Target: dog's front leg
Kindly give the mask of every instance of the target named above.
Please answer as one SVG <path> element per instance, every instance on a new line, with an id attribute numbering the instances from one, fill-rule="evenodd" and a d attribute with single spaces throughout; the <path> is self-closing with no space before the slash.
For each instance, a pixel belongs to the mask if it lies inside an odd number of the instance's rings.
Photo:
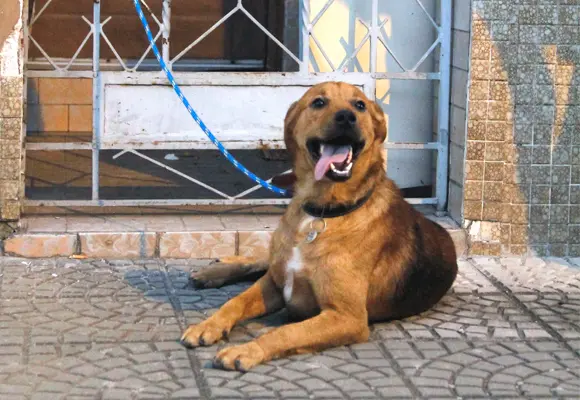
<path id="1" fill-rule="evenodd" d="M 362 342 L 368 340 L 369 332 L 366 305 L 366 288 L 364 282 L 354 286 L 351 279 L 333 287 L 332 293 L 322 293 L 317 297 L 324 299 L 322 303 L 322 312 L 313 318 L 297 323 L 284 326 L 267 333 L 253 341 L 242 345 L 226 348 L 220 351 L 216 357 L 215 364 L 226 369 L 245 371 L 260 363 L 287 355 L 317 351 L 337 346 Z"/>
<path id="2" fill-rule="evenodd" d="M 284 301 L 282 295 L 271 278 L 270 274 L 267 274 L 244 292 L 225 303 L 219 310 L 208 319 L 197 325 L 192 325 L 187 328 L 181 339 L 181 343 L 188 348 L 210 345 L 215 343 L 227 335 L 237 322 L 256 317 L 279 310 L 284 306 Z"/>

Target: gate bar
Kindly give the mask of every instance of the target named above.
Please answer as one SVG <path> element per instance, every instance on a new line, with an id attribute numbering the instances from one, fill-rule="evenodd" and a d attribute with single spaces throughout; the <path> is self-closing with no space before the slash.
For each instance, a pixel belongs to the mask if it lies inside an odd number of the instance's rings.
<path id="1" fill-rule="evenodd" d="M 452 2 L 452 0 L 441 0 L 440 4 L 441 24 L 439 28 L 440 50 L 439 70 L 440 75 L 438 97 L 438 141 L 440 145 L 438 151 L 436 185 L 437 211 L 441 213 L 445 211 L 447 200 L 448 180 L 448 163 L 449 135 L 450 87 L 451 49 Z"/>
<path id="2" fill-rule="evenodd" d="M 170 41 L 171 19 L 171 0 L 163 0 L 162 15 L 163 32 L 162 35 L 162 55 L 163 59 L 170 71 L 172 70 L 172 64 L 170 61 Z"/>
<path id="3" fill-rule="evenodd" d="M 301 33 L 300 37 L 301 51 L 301 62 L 299 66 L 299 71 L 303 74 L 309 74 L 310 56 L 310 7 L 309 0 L 299 1 L 300 13 L 300 25 Z"/>
<path id="4" fill-rule="evenodd" d="M 92 150 L 92 200 L 99 200 L 99 154 L 101 142 L 100 132 L 101 112 L 101 85 L 100 62 L 101 13 L 100 5 L 100 0 L 93 0 L 93 53 L 93 127 Z"/>

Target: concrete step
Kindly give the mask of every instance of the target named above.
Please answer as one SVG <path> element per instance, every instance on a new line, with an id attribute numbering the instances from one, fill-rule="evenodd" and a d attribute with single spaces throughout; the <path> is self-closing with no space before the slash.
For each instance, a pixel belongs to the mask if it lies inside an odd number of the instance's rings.
<path id="1" fill-rule="evenodd" d="M 177 259 L 213 259 L 232 255 L 259 256 L 266 255 L 271 234 L 278 224 L 281 211 L 266 214 L 244 213 L 211 214 L 207 215 L 175 214 L 147 215 L 82 215 L 32 216 L 22 219 L 19 231 L 4 241 L 3 250 L 5 255 L 33 258 L 62 257 L 122 259 L 147 258 L 155 257 Z M 456 246 L 458 255 L 463 255 L 467 249 L 466 233 L 450 218 L 427 215 L 450 232 Z"/>

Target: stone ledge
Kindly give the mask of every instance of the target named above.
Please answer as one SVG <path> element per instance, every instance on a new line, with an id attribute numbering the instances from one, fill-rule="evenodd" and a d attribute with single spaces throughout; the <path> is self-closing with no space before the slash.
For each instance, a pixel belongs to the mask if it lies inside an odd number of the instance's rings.
<path id="1" fill-rule="evenodd" d="M 40 258 L 76 255 L 89 258 L 134 259 L 155 257 L 177 259 L 213 259 L 221 257 L 237 255 L 256 257 L 267 257 L 272 233 L 279 221 L 280 215 L 248 215 L 207 216 L 193 215 L 171 216 L 98 216 L 68 217 L 46 216 L 25 218 L 21 223 L 22 230 L 5 241 L 5 254 L 34 258 Z M 467 254 L 467 237 L 465 231 L 459 228 L 452 219 L 446 217 L 440 218 L 429 215 L 429 217 L 446 229 L 450 234 L 455 244 L 458 258 Z"/>

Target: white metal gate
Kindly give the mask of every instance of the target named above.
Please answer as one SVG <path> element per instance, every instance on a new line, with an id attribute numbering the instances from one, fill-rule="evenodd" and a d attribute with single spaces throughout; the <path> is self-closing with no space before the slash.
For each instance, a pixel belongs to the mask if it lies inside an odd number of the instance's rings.
<path id="1" fill-rule="evenodd" d="M 300 0 L 300 55 L 296 55 L 289 49 L 244 7 L 244 0 L 238 0 L 233 8 L 176 56 L 170 58 L 172 0 L 161 0 L 163 12 L 158 16 L 151 12 L 151 17 L 158 29 L 154 34 L 156 40 L 161 39 L 164 60 L 170 69 L 190 50 L 236 13 L 242 13 L 282 50 L 286 58 L 297 62 L 298 72 L 172 72 L 197 112 L 228 149 L 283 148 L 282 133 L 283 117 L 288 105 L 313 84 L 329 80 L 341 80 L 357 85 L 371 98 L 377 97 L 377 83 L 386 80 L 412 80 L 435 81 L 437 90 L 436 125 L 434 139 L 423 143 L 386 142 L 387 149 L 429 150 L 437 153 L 434 196 L 427 198 L 408 198 L 412 204 L 434 204 L 440 212 L 446 207 L 447 183 L 451 34 L 451 0 L 439 0 L 437 17 L 432 15 L 420 0 L 404 0 L 416 4 L 436 33 L 434 42 L 411 67 L 405 65 L 395 53 L 385 38 L 384 29 L 387 19 L 380 19 L 379 4 L 396 0 L 368 0 L 371 10 L 370 23 L 359 19 L 355 22 L 363 25 L 367 31 L 355 46 L 344 46 L 345 56 L 337 65 L 319 39 L 315 28 L 334 3 L 342 0 L 326 0 L 312 13 L 310 9 L 313 0 Z M 182 107 L 161 71 L 142 71 L 151 50 L 149 46 L 136 62 L 128 63 L 117 50 L 107 35 L 107 25 L 112 18 L 101 18 L 101 2 L 114 0 L 94 0 L 92 18 L 82 17 L 88 28 L 88 33 L 73 56 L 66 60 L 52 59 L 32 35 L 28 35 L 29 46 L 35 46 L 45 58 L 44 62 L 29 62 L 27 77 L 60 78 L 93 78 L 93 134 L 91 143 L 27 143 L 27 150 L 90 150 L 92 154 L 92 200 L 27 200 L 27 205 L 66 206 L 120 206 L 223 204 L 284 204 L 289 200 L 280 198 L 250 199 L 245 197 L 261 187 L 256 186 L 241 193 L 228 194 L 146 155 L 142 151 L 156 149 L 209 149 L 213 146 Z M 101 198 L 99 191 L 99 157 L 102 150 L 117 150 L 116 159 L 130 153 L 172 172 L 214 193 L 217 199 L 144 199 L 110 200 Z M 401 70 L 395 72 L 377 69 L 377 55 L 380 49 L 387 52 Z M 83 47 L 92 40 L 93 47 L 92 65 L 80 62 L 77 58 Z M 356 66 L 358 55 L 367 46 L 370 59 L 367 68 Z M 33 13 L 28 26 L 33 25 L 54 0 L 45 0 L 42 7 Z M 102 40 L 115 56 L 113 62 L 102 60 L 100 49 Z M 436 55 L 435 71 L 419 71 L 425 60 Z M 313 53 L 326 62 L 331 72 L 320 72 Z M 259 113 L 247 113 L 247 107 L 236 108 L 236 104 L 250 104 Z M 224 96 L 238 100 L 228 105 L 224 113 Z M 143 1 L 144 9 L 151 11 Z"/>

